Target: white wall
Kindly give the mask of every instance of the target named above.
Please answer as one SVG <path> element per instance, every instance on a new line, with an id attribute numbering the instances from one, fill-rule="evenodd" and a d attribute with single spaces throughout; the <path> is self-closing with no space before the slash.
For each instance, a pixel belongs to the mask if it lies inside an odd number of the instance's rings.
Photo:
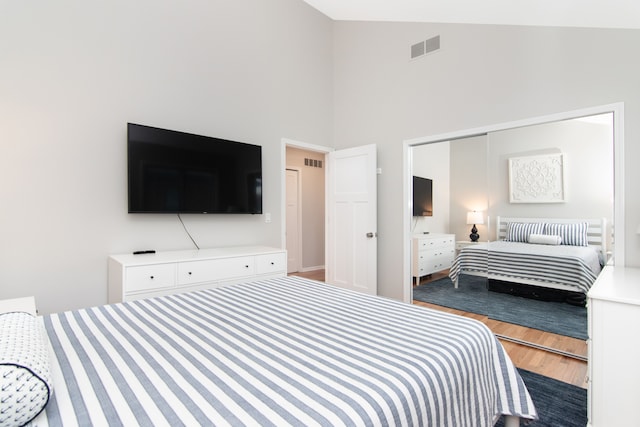
<path id="1" fill-rule="evenodd" d="M 336 149 L 368 143 L 377 143 L 379 164 L 384 172 L 379 178 L 378 244 L 378 290 L 383 295 L 402 300 L 404 262 L 403 195 L 403 141 L 410 139 L 508 122 L 619 102 L 625 102 L 625 149 L 626 257 L 628 265 L 640 265 L 640 240 L 635 233 L 640 215 L 640 170 L 635 165 L 635 159 L 640 158 L 640 122 L 633 118 L 640 117 L 640 87 L 636 78 L 640 73 L 640 61 L 634 53 L 640 45 L 640 31 L 572 28 L 496 26 L 448 24 L 336 22 L 334 35 L 335 85 L 334 138 Z M 441 35 L 441 50 L 418 60 L 409 61 L 409 46 L 435 35 Z"/>
<path id="2" fill-rule="evenodd" d="M 613 133 L 612 123 L 608 125 L 588 123 L 577 120 L 571 120 L 492 133 L 488 135 L 489 162 L 490 214 L 494 219 L 496 215 L 524 217 L 575 218 L 606 218 L 609 225 L 613 223 L 614 180 Z M 559 203 L 509 203 L 509 179 L 508 158 L 542 154 L 548 153 L 564 153 L 565 202 Z M 496 232 L 494 223 L 492 233 Z"/>
<path id="3" fill-rule="evenodd" d="M 430 144 L 414 149 L 413 154 L 413 175 L 419 176 L 425 178 L 432 179 L 433 216 L 417 217 L 412 217 L 412 231 L 417 234 L 425 232 L 434 233 L 449 233 L 450 223 L 450 188 L 449 143 L 445 142 L 437 144 Z"/>
<path id="4" fill-rule="evenodd" d="M 175 215 L 128 215 L 126 181 L 126 122 L 133 122 L 263 145 L 264 211 L 272 214 L 272 222 L 266 225 L 262 216 L 184 215 L 185 223 L 201 247 L 249 244 L 280 245 L 282 209 L 280 150 L 282 137 L 331 146 L 332 96 L 332 21 L 300 0 L 250 0 L 193 2 L 115 1 L 100 3 L 65 0 L 53 2 L 4 2 L 0 16 L 0 207 L 0 298 L 35 295 L 41 313 L 107 303 L 107 255 L 113 253 L 126 253 L 139 249 L 164 250 L 194 248 Z"/>
<path id="5" fill-rule="evenodd" d="M 445 143 L 451 147 L 451 222 L 452 226 L 450 232 L 456 234 L 456 240 L 465 241 L 470 241 L 470 237 L 472 225 L 466 224 L 466 216 L 469 211 L 480 211 L 484 218 L 484 224 L 476 224 L 479 236 L 479 241 L 489 241 L 489 228 L 487 222 L 489 193 L 491 190 L 488 179 L 488 162 L 487 137 L 483 136 L 471 137 Z"/>

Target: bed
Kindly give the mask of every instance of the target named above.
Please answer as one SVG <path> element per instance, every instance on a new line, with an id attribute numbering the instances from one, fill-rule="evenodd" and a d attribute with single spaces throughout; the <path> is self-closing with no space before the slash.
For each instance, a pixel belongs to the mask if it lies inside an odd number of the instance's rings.
<path id="1" fill-rule="evenodd" d="M 606 261 L 607 254 L 606 219 L 591 219 L 523 218 L 497 217 L 497 240 L 464 247 L 457 256 L 449 272 L 450 277 L 457 289 L 460 275 L 465 274 L 484 276 L 491 282 L 508 283 L 517 289 L 518 285 L 552 289 L 579 295 L 582 300 L 594 282 Z"/>
<path id="2" fill-rule="evenodd" d="M 53 392 L 45 409 L 30 424 L 35 426 L 84 425 L 256 425 L 443 426 L 492 426 L 502 414 L 508 415 L 507 425 L 518 425 L 518 418 L 537 419 L 536 410 L 524 383 L 498 340 L 484 324 L 465 318 L 375 296 L 368 296 L 300 277 L 285 277 L 206 290 L 151 298 L 38 317 L 52 349 L 50 370 Z"/>

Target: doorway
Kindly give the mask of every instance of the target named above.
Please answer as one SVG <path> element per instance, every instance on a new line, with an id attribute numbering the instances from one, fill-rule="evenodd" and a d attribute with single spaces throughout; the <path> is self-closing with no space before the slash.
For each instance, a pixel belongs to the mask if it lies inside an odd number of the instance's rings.
<path id="1" fill-rule="evenodd" d="M 301 207 L 301 271 L 324 269 L 326 283 L 371 294 L 377 294 L 377 152 L 375 144 L 353 147 L 340 150 L 293 141 L 282 138 L 281 153 L 282 176 L 281 189 L 283 195 L 282 236 L 282 247 L 287 248 L 287 224 L 285 200 L 286 196 L 286 169 L 298 167 L 294 163 L 294 155 L 298 156 L 298 165 L 301 170 L 299 179 L 302 189 L 299 203 Z M 318 185 L 309 191 L 307 178 L 315 168 L 319 172 L 316 180 Z M 309 261 L 311 253 L 317 261 Z"/>
<path id="2" fill-rule="evenodd" d="M 305 148 L 298 143 L 292 144 L 286 143 L 285 151 L 286 181 L 285 195 L 286 199 L 285 224 L 285 247 L 288 253 L 288 273 L 306 273 L 316 271 L 323 271 L 325 267 L 325 175 L 326 165 L 325 158 L 326 152 L 314 149 Z"/>

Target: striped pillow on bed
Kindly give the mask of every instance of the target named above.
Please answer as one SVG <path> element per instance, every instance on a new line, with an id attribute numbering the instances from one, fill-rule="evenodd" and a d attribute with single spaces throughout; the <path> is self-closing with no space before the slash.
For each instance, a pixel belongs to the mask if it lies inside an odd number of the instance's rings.
<path id="1" fill-rule="evenodd" d="M 527 223 L 511 222 L 507 224 L 507 228 L 505 240 L 512 242 L 520 242 L 527 243 L 530 234 L 544 234 L 545 227 L 545 223 Z"/>
<path id="2" fill-rule="evenodd" d="M 588 224 L 586 221 L 581 223 L 573 223 L 565 224 L 551 223 L 547 224 L 545 234 L 560 236 L 562 245 L 581 246 L 588 246 L 588 237 L 587 239 Z"/>

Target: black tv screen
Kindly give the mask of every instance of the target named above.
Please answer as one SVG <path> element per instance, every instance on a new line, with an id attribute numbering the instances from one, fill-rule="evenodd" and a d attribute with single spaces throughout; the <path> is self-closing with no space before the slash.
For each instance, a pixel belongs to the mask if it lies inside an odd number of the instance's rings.
<path id="1" fill-rule="evenodd" d="M 163 213 L 262 214 L 262 185 L 261 146 L 136 124 L 128 123 L 128 213 Z"/>
<path id="2" fill-rule="evenodd" d="M 433 187 L 431 179 L 413 176 L 413 217 L 422 216 L 433 216 L 433 210 L 432 193 Z"/>

